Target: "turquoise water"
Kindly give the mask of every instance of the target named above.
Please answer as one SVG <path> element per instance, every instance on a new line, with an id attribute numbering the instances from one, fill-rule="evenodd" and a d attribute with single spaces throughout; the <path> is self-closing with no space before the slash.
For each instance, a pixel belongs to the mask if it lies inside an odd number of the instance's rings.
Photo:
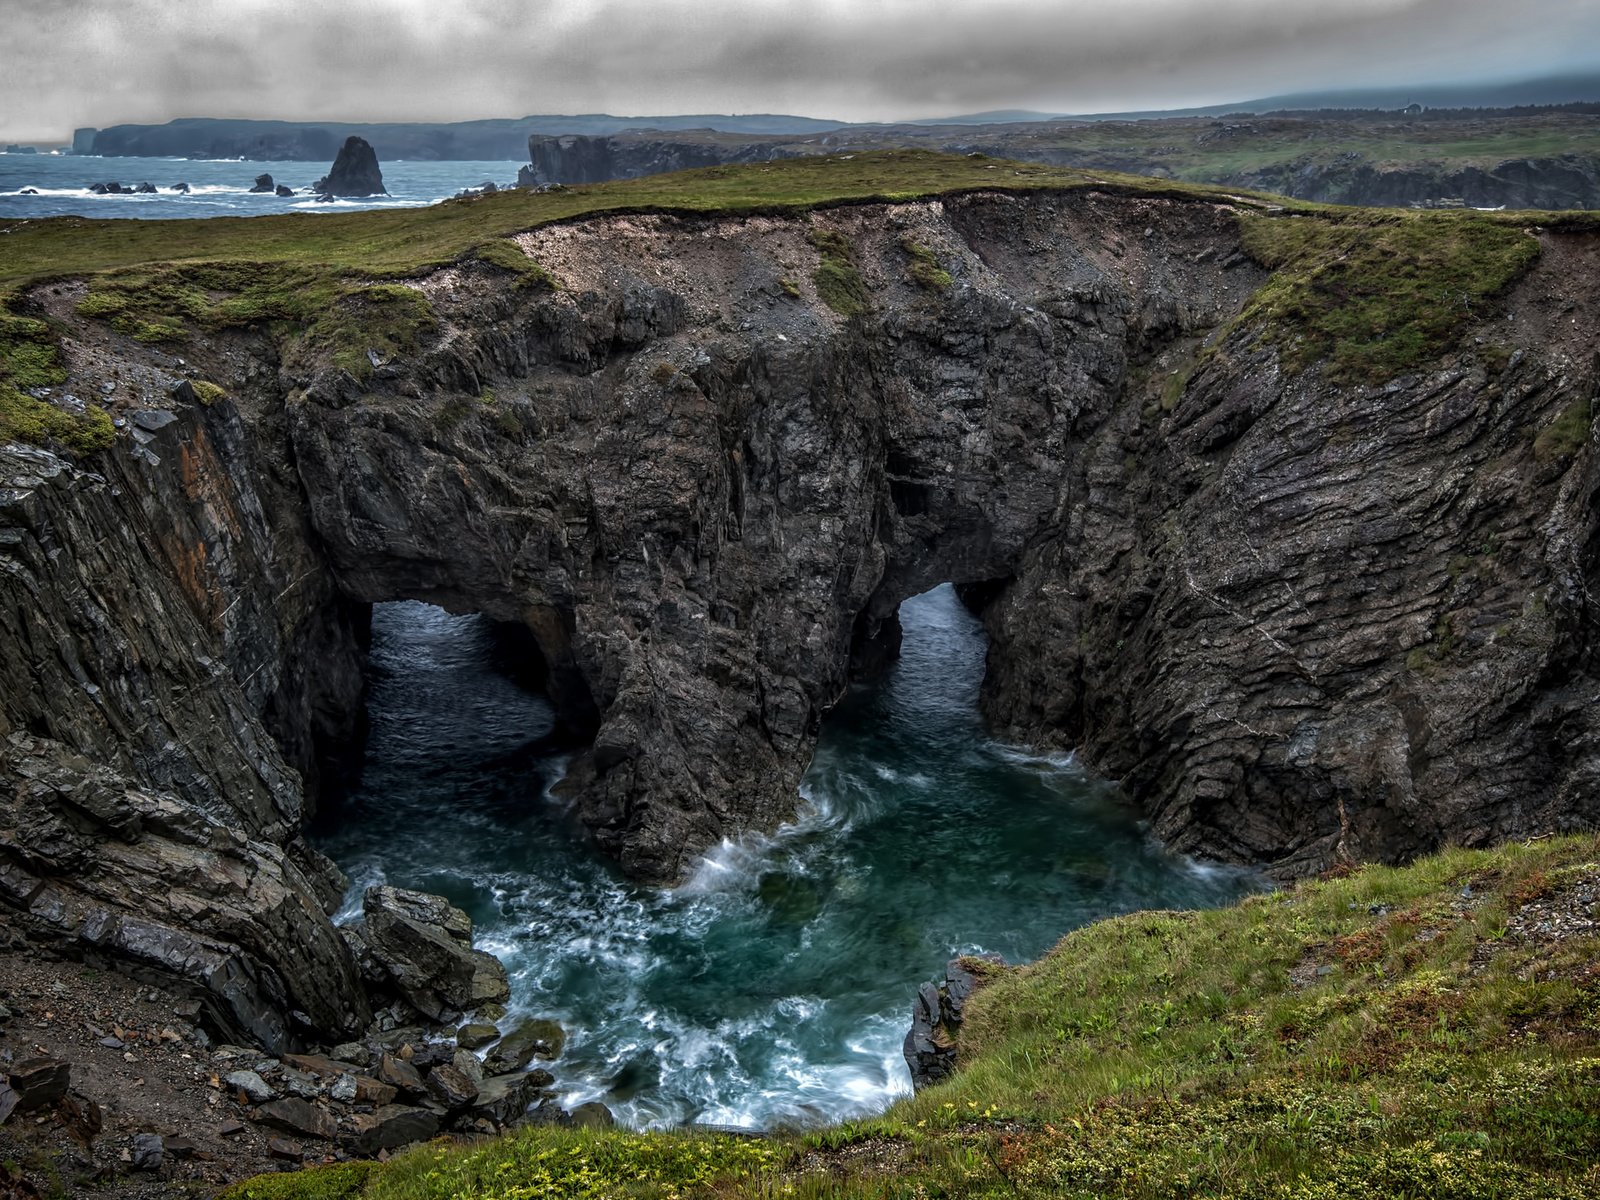
<path id="1" fill-rule="evenodd" d="M 517 752 L 550 729 L 550 709 L 494 667 L 495 641 L 488 623 L 410 602 L 379 606 L 374 617 L 370 740 L 360 785 L 321 844 L 353 877 L 351 912 L 362 887 L 379 879 L 447 894 L 473 914 L 481 944 L 507 962 L 518 1012 L 558 1017 L 569 1029 L 568 1052 L 554 1067 L 567 1101 L 604 1100 L 628 1125 L 661 1126 L 690 1121 L 757 1127 L 836 1120 L 878 1111 L 911 1086 L 900 1052 L 916 987 L 959 952 L 997 951 L 1013 962 L 1038 956 L 1068 930 L 1108 914 L 1148 907 L 1193 907 L 1222 904 L 1257 886 L 1250 874 L 1173 857 L 1152 843 L 1119 793 L 1065 756 L 1037 756 L 985 736 L 975 707 L 986 647 L 981 627 L 946 586 L 904 604 L 902 658 L 879 684 L 854 690 L 827 720 L 793 826 L 715 848 L 685 885 L 666 891 L 630 884 L 592 851 L 568 811 L 548 793 L 563 764 Z"/>

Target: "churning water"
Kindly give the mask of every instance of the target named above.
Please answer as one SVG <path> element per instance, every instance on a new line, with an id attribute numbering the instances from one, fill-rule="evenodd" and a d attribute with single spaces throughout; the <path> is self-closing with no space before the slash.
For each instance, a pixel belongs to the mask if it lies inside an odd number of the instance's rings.
<path id="1" fill-rule="evenodd" d="M 817 1123 L 876 1112 L 911 1086 L 899 1051 L 917 985 L 957 953 L 996 951 L 1013 961 L 1037 957 L 1067 931 L 1105 915 L 1146 907 L 1196 907 L 1225 903 L 1256 886 L 1246 872 L 1201 866 L 1155 847 L 1115 788 L 1089 776 L 1067 756 L 1041 756 L 996 743 L 984 735 L 975 704 L 986 652 L 982 629 L 946 585 L 903 605 L 903 656 L 882 682 L 855 690 L 827 720 L 795 823 L 775 835 L 717 847 L 684 886 L 666 891 L 630 884 L 591 849 L 565 807 L 548 793 L 562 763 L 518 753 L 552 726 L 550 708 L 496 669 L 493 631 L 486 622 L 407 601 L 377 608 L 370 669 L 372 730 L 360 783 L 322 847 L 353 876 L 352 912 L 363 886 L 381 880 L 449 895 L 475 918 L 480 945 L 502 957 L 511 975 L 516 1013 L 558 1017 L 570 1032 L 567 1051 L 554 1067 L 567 1102 L 601 1099 L 628 1125 Z"/>

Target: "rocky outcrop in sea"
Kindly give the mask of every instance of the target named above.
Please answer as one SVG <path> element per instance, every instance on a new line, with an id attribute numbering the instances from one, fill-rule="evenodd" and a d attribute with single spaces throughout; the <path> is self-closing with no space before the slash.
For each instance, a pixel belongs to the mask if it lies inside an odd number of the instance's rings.
<path id="1" fill-rule="evenodd" d="M 362 137 L 350 136 L 343 143 L 328 174 L 313 184 L 312 190 L 320 195 L 336 197 L 361 197 L 387 194 L 376 154 L 371 145 Z"/>

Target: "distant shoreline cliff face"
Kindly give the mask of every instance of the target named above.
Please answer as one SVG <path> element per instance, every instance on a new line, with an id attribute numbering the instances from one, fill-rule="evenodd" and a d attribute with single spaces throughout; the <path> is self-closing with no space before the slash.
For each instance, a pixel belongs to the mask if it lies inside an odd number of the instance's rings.
<path id="1" fill-rule="evenodd" d="M 127 424 L 111 449 L 77 464 L 37 448 L 0 447 L 1 897 L 30 934 L 205 982 L 227 975 L 239 1004 L 298 1013 L 299 1029 L 341 1034 L 365 1011 L 348 950 L 327 921 L 338 877 L 301 839 L 321 749 L 349 741 L 360 712 L 362 645 L 371 603 L 412 597 L 526 626 L 579 752 L 565 785 L 596 840 L 636 877 L 671 883 L 720 838 L 789 818 L 823 716 L 857 674 L 893 651 L 899 602 L 945 580 L 956 583 L 993 638 L 981 703 L 998 737 L 1078 751 L 1142 804 L 1156 834 L 1180 850 L 1305 875 L 1340 859 L 1402 859 L 1447 842 L 1483 843 L 1593 824 L 1600 815 L 1600 681 L 1595 675 L 1600 470 L 1592 437 L 1600 236 L 1547 229 L 1496 234 L 1539 255 L 1504 299 L 1464 305 L 1441 346 L 1376 382 L 1340 375 L 1289 322 L 1295 306 L 1227 201 L 1091 193 L 972 194 L 776 217 L 608 216 L 518 235 L 537 275 L 473 259 L 374 292 L 428 310 L 413 353 L 333 357 L 323 343 L 259 329 L 190 338 L 183 363 L 78 314 L 82 284 L 35 285 L 21 301 L 59 324 L 73 388 L 90 395 L 111 382 Z M 140 883 L 188 861 L 196 894 Z M 169 392 L 186 370 L 222 389 Z M 1252 218 L 1293 243 L 1296 218 Z"/>

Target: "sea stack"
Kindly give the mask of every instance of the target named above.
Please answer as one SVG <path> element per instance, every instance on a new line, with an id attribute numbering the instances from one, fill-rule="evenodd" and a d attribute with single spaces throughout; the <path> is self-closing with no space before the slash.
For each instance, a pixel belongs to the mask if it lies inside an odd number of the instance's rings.
<path id="1" fill-rule="evenodd" d="M 329 174 L 314 185 L 313 190 L 320 194 L 339 197 L 356 197 L 387 194 L 376 154 L 368 142 L 356 135 L 346 139 L 335 160 Z"/>

